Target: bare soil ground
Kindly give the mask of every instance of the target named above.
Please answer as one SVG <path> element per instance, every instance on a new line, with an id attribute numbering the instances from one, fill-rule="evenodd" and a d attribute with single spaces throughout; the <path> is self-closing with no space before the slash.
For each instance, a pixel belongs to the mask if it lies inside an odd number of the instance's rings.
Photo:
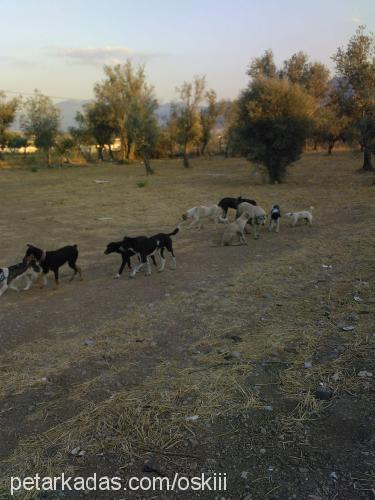
<path id="1" fill-rule="evenodd" d="M 275 186 L 264 184 L 256 169 L 241 159 L 195 161 L 192 169 L 184 171 L 176 161 L 155 161 L 156 175 L 146 179 L 141 166 L 103 165 L 32 171 L 26 167 L 0 169 L 2 192 L 0 266 L 21 260 L 27 242 L 49 249 L 77 242 L 85 280 L 69 283 L 70 269 L 63 270 L 59 290 L 54 290 L 51 276 L 48 287 L 17 293 L 9 290 L 0 300 L 0 446 L 1 498 L 8 498 L 10 475 L 104 475 L 124 477 L 161 475 L 173 478 L 175 471 L 187 476 L 226 472 L 229 486 L 226 492 L 174 493 L 46 493 L 40 498 L 129 498 L 286 499 L 368 499 L 374 496 L 374 303 L 375 190 L 371 174 L 357 174 L 358 160 L 348 151 L 329 156 L 308 153 L 291 169 L 287 184 Z M 216 231 L 209 222 L 202 231 L 184 230 L 174 237 L 178 268 L 144 277 L 112 279 L 120 264 L 118 256 L 104 256 L 105 245 L 124 236 L 173 230 L 186 207 L 217 202 L 221 197 L 242 195 L 254 198 L 266 209 L 278 202 L 284 211 L 314 206 L 314 225 L 290 228 L 284 219 L 279 235 L 263 230 L 257 242 L 248 234 L 248 246 L 218 248 L 223 227 Z M 333 391 L 327 402 L 315 398 L 321 383 Z M 70 452 L 78 447 L 86 453 L 77 458 Z M 146 187 L 137 187 L 138 180 L 146 180 Z"/>

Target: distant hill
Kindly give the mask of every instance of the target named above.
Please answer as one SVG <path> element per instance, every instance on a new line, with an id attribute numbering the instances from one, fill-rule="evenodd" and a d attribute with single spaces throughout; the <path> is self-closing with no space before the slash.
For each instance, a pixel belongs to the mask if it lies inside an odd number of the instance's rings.
<path id="1" fill-rule="evenodd" d="M 63 131 L 67 131 L 69 127 L 78 125 L 75 121 L 75 117 L 77 112 L 81 110 L 82 106 L 91 101 L 87 100 L 65 100 L 67 101 L 62 101 L 56 104 L 56 106 L 61 112 L 61 127 Z"/>
<path id="2" fill-rule="evenodd" d="M 87 100 L 67 100 L 57 103 L 56 106 L 61 110 L 61 127 L 65 132 L 71 126 L 76 126 L 75 118 L 77 111 L 80 111 L 83 105 L 91 101 Z M 156 114 L 160 122 L 160 123 L 164 123 L 168 120 L 171 110 L 171 103 L 167 103 L 160 105 L 156 112 Z"/>

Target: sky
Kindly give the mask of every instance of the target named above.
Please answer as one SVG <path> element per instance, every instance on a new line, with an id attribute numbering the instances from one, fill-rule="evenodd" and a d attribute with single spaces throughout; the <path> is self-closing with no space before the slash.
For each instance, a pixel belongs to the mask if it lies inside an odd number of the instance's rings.
<path id="1" fill-rule="evenodd" d="M 156 94 L 161 103 L 177 99 L 176 87 L 198 75 L 206 75 L 207 85 L 215 90 L 220 98 L 235 98 L 248 81 L 246 70 L 251 60 L 271 48 L 279 65 L 299 49 L 307 53 L 313 61 L 322 61 L 333 71 L 334 67 L 330 58 L 339 46 L 345 46 L 359 24 L 365 24 L 369 31 L 375 32 L 375 0 L 317 0 L 313 1 L 291 0 L 145 0 L 0 0 L 0 90 L 26 94 L 37 88 L 43 93 L 59 99 L 92 99 L 94 83 L 103 79 L 103 64 L 124 63 L 129 58 L 137 64 L 145 64 L 148 80 L 154 85 Z"/>

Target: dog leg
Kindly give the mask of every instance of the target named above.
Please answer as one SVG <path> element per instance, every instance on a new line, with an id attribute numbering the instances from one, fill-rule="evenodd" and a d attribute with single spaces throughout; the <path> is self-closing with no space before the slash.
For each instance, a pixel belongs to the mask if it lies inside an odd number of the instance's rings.
<path id="1" fill-rule="evenodd" d="M 244 233 L 239 233 L 240 241 L 242 244 L 247 245 L 247 242 L 244 236 Z"/>
<path id="2" fill-rule="evenodd" d="M 7 290 L 8 286 L 5 282 L 2 287 L 0 289 L 0 295 L 1 297 L 6 290 Z"/>
<path id="3" fill-rule="evenodd" d="M 26 286 L 22 289 L 25 291 L 29 290 L 31 285 L 32 281 L 29 276 L 26 277 L 27 281 Z"/>
<path id="4" fill-rule="evenodd" d="M 146 272 L 145 274 L 146 276 L 150 276 L 151 274 L 151 265 L 149 259 L 147 258 L 146 268 Z"/>
<path id="5" fill-rule="evenodd" d="M 43 272 L 41 272 L 37 279 L 37 283 L 41 289 L 45 286 L 47 285 L 47 273 Z"/>
<path id="6" fill-rule="evenodd" d="M 166 259 L 165 259 L 163 254 L 163 250 L 159 253 L 160 261 L 160 266 L 158 270 L 158 272 L 162 272 L 163 271 L 165 267 Z"/>
<path id="7" fill-rule="evenodd" d="M 141 256 L 139 264 L 132 270 L 129 276 L 132 278 L 134 278 L 136 274 L 136 273 L 140 271 L 144 265 L 148 263 L 147 257 L 145 256 Z"/>
<path id="8" fill-rule="evenodd" d="M 59 286 L 59 278 L 58 269 L 54 269 L 53 272 L 54 272 L 55 282 L 55 289 L 57 290 Z"/>

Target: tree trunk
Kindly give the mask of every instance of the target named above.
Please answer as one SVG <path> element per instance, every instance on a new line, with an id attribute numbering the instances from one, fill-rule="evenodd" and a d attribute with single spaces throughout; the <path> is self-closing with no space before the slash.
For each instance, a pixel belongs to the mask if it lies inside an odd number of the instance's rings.
<path id="1" fill-rule="evenodd" d="M 333 140 L 329 141 L 328 142 L 328 155 L 331 155 L 332 153 L 332 151 L 334 147 L 335 141 Z"/>
<path id="2" fill-rule="evenodd" d="M 314 139 L 314 143 L 313 150 L 316 151 L 317 151 L 318 147 L 318 139 Z"/>
<path id="3" fill-rule="evenodd" d="M 277 165 L 272 165 L 268 166 L 268 171 L 270 179 L 270 182 L 274 184 L 281 184 L 282 182 L 281 174 L 281 170 L 279 166 Z"/>
<path id="4" fill-rule="evenodd" d="M 149 158 L 146 152 L 143 152 L 142 154 L 144 166 L 146 171 L 146 175 L 151 175 L 155 172 L 154 171 L 151 167 L 150 163 Z"/>
<path id="5" fill-rule="evenodd" d="M 184 146 L 183 157 L 183 165 L 185 168 L 189 168 L 190 166 L 187 150 L 187 144 L 186 142 Z"/>
<path id="6" fill-rule="evenodd" d="M 110 155 L 111 160 L 114 160 L 114 157 L 113 152 L 111 146 L 111 144 L 108 144 L 109 155 Z"/>
<path id="7" fill-rule="evenodd" d="M 103 148 L 102 146 L 98 146 L 96 147 L 98 155 L 98 159 L 101 161 L 104 161 L 103 152 Z"/>
<path id="8" fill-rule="evenodd" d="M 46 152 L 47 160 L 47 165 L 49 169 L 51 166 L 51 152 L 49 147 Z"/>
<path id="9" fill-rule="evenodd" d="M 204 141 L 201 148 L 200 153 L 203 157 L 205 153 L 205 152 L 208 142 L 206 141 Z"/>
<path id="10" fill-rule="evenodd" d="M 368 171 L 372 171 L 373 169 L 371 154 L 371 150 L 367 147 L 365 145 L 364 150 L 363 167 L 363 170 Z"/>

